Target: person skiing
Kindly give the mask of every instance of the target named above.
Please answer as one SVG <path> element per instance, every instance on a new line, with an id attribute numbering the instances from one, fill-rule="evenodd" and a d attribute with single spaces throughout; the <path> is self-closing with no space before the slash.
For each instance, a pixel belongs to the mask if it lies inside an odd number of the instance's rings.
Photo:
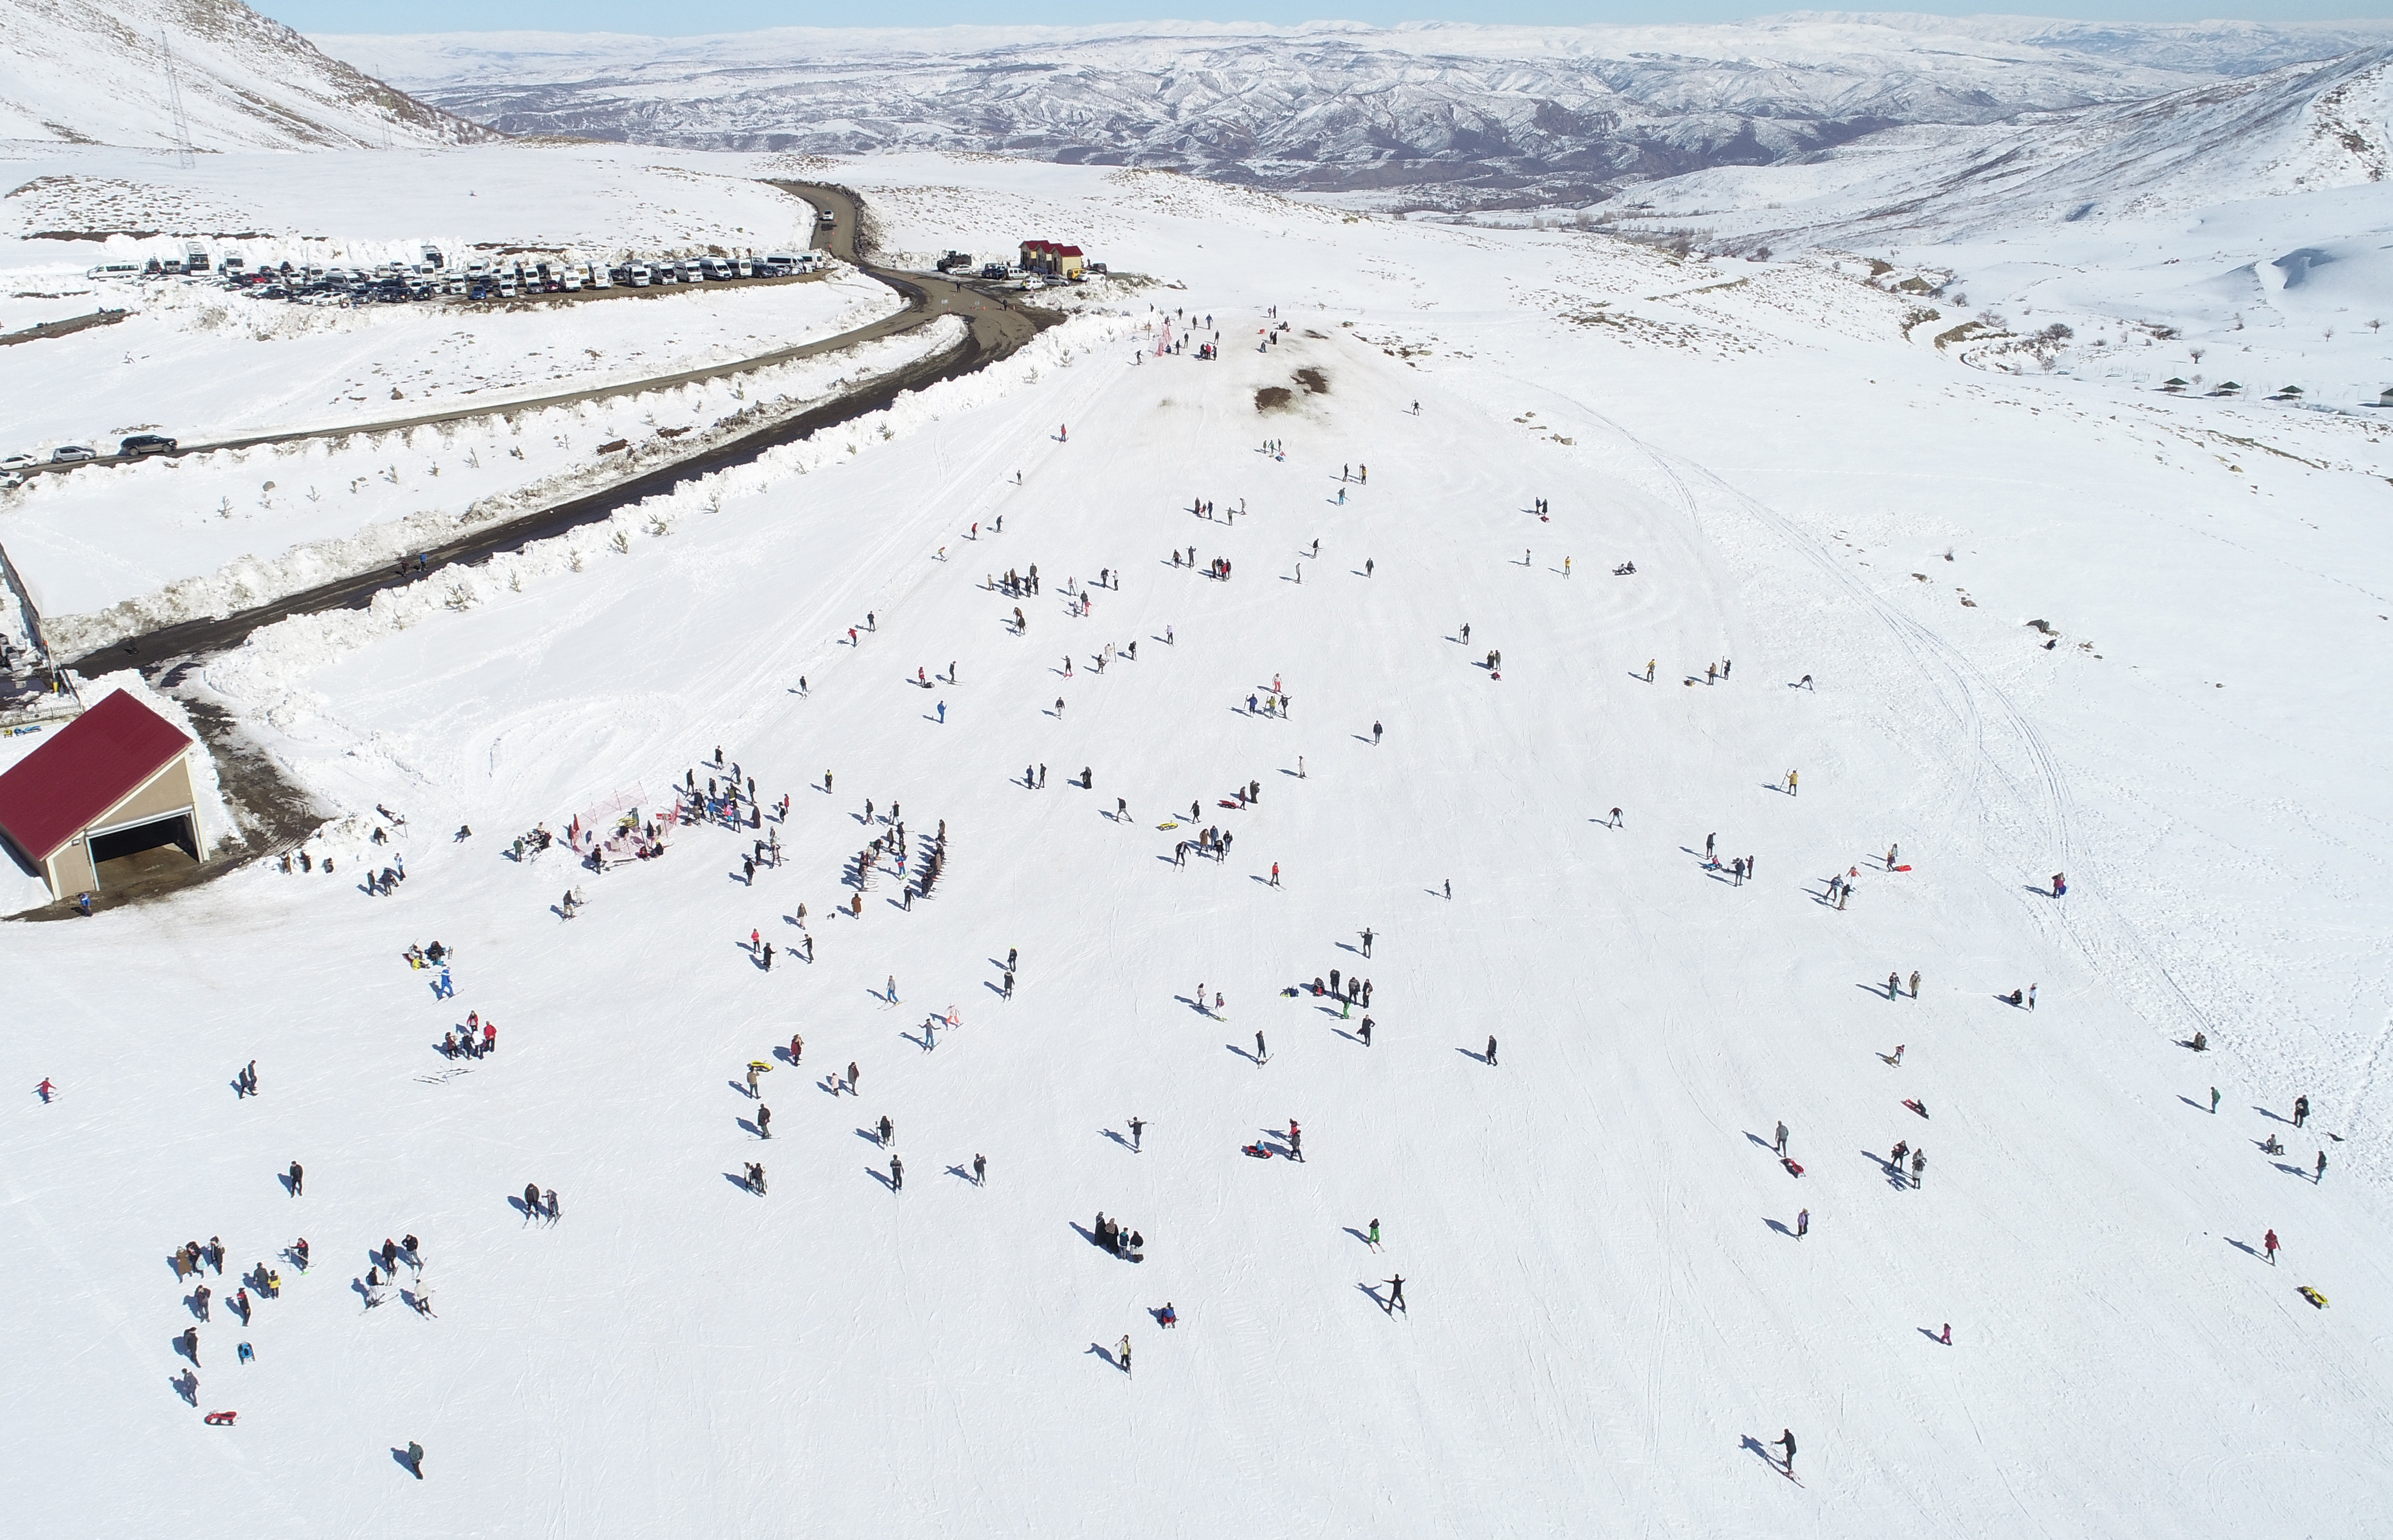
<path id="1" fill-rule="evenodd" d="M 1798 1211 L 1796 1229 L 1796 1237 L 1799 1240 L 1808 1234 L 1809 1218 L 1808 1207 Z"/>
<path id="2" fill-rule="evenodd" d="M 36 1088 L 37 1093 L 46 1105 L 50 1103 L 57 1089 L 48 1077 L 45 1077 Z"/>
<path id="3" fill-rule="evenodd" d="M 1256 1034 L 1256 1061 L 1259 1066 L 1268 1058 L 1263 1033 L 1259 1030 Z"/>
<path id="4" fill-rule="evenodd" d="M 1497 1045 L 1496 1036 L 1489 1035 L 1483 1061 L 1491 1067 L 1496 1066 L 1497 1060 Z"/>
<path id="5" fill-rule="evenodd" d="M 1134 1116 L 1128 1121 L 1128 1126 L 1132 1135 L 1132 1148 L 1134 1154 L 1139 1153 L 1143 1140 L 1143 1130 L 1146 1121 L 1142 1118 Z"/>
<path id="6" fill-rule="evenodd" d="M 1403 1289 L 1404 1280 L 1401 1273 L 1385 1282 L 1390 1286 L 1392 1292 L 1389 1301 L 1382 1309 L 1390 1314 L 1398 1309 L 1405 1309 L 1409 1312 L 1404 1299 Z"/>
<path id="7" fill-rule="evenodd" d="M 1781 1439 L 1774 1442 L 1783 1446 L 1785 1453 L 1785 1470 L 1790 1477 L 1797 1446 L 1797 1442 L 1790 1429 L 1783 1429 Z"/>
<path id="8" fill-rule="evenodd" d="M 2269 1260 L 2272 1267 L 2276 1265 L 2278 1252 L 2280 1248 L 2280 1241 L 2275 1232 L 2271 1229 L 2266 1233 L 2264 1239 L 2264 1248 Z"/>
<path id="9" fill-rule="evenodd" d="M 1786 785 L 1789 796 L 1795 796 L 1799 794 L 1799 778 L 1798 770 L 1790 769 L 1786 776 Z"/>
<path id="10" fill-rule="evenodd" d="M 1379 1220 L 1375 1218 L 1369 1222 L 1366 1242 L 1367 1246 L 1376 1253 L 1381 1246 L 1380 1224 Z"/>
<path id="11" fill-rule="evenodd" d="M 1374 937 L 1374 933 L 1366 926 L 1360 933 L 1362 955 L 1366 959 L 1371 958 Z"/>

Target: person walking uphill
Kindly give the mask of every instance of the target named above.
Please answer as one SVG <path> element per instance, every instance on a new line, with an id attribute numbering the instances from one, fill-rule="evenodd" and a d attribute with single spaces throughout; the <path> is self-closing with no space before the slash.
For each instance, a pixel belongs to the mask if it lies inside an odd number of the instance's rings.
<path id="1" fill-rule="evenodd" d="M 1782 1438 L 1774 1442 L 1783 1446 L 1785 1453 L 1785 1472 L 1791 1477 L 1793 1462 L 1797 1450 L 1797 1442 L 1791 1432 L 1791 1429 L 1782 1429 Z"/>

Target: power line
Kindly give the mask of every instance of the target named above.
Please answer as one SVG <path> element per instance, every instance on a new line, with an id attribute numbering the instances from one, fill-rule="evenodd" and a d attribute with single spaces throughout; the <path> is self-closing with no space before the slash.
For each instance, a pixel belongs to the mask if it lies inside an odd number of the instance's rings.
<path id="1" fill-rule="evenodd" d="M 164 65 L 166 85 L 178 166 L 184 170 L 190 170 L 194 163 L 190 129 L 182 100 L 173 53 L 165 33 L 163 30 L 159 35 Z"/>

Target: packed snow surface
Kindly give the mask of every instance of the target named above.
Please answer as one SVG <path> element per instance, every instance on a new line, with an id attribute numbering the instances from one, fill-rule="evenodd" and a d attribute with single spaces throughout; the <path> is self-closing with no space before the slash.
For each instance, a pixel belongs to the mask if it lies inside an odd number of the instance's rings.
<path id="1" fill-rule="evenodd" d="M 167 901 L 6 932 L 13 967 L 0 1360 L 21 1368 L 0 1420 L 31 1533 L 85 1533 L 163 1513 L 199 1534 L 954 1533 L 1386 1533 L 1899 1536 L 2368 1533 L 2388 1483 L 2386 943 L 2385 428 L 2371 411 L 2189 397 L 1970 355 L 1860 261 L 1683 259 L 1582 234 L 1397 224 L 1170 176 L 921 155 L 814 167 L 861 192 L 902 251 L 1035 234 L 1079 241 L 1128 277 L 1015 358 L 582 535 L 259 633 L 174 686 L 227 711 L 329 811 L 304 876 L 266 862 Z M 662 855 L 589 872 L 560 847 L 517 862 L 516 834 L 653 819 L 735 763 L 765 808 L 759 827 L 665 826 Z M 940 878 L 908 907 L 888 858 L 851 885 L 893 818 Z M 215 1235 L 229 1249 L 206 1325 L 168 1253 Z M 423 1261 L 369 1304 L 367 1247 L 412 1233 Z M 245 1326 L 228 1309 L 236 1273 L 264 1262 L 282 1282 Z M 437 1051 L 471 1011 L 499 1027 L 490 1058 Z M 1099 1211 L 1144 1236 L 1135 1265 L 1091 1243 Z M 1310 987 L 1334 969 L 1372 985 L 1351 1013 Z M 400 953 L 440 940 L 455 997 Z M 1929 1155 L 1916 1188 L 1890 1174 L 1897 1140 Z M 554 1224 L 520 1210 L 526 1181 L 560 1196 Z M 382 898 L 361 880 L 403 854 L 408 879 Z M 1178 848 L 1219 828 L 1226 858 Z"/>

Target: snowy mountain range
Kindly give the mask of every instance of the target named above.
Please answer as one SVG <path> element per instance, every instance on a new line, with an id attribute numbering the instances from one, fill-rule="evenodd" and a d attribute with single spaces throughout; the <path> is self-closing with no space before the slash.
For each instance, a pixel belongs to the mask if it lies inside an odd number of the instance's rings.
<path id="1" fill-rule="evenodd" d="M 0 0 L 0 141 L 88 143 L 207 150 L 477 143 L 495 137 L 487 130 L 419 101 L 325 54 L 292 29 L 230 0 Z"/>
<path id="2" fill-rule="evenodd" d="M 1720 26 L 1538 28 L 1425 23 L 1392 28 L 1162 23 L 1093 29 L 785 30 L 683 39 L 531 33 L 320 37 L 325 50 L 464 116 L 510 133 L 552 133 L 692 148 L 854 153 L 911 148 L 992 151 L 1074 163 L 1170 165 L 1210 177 L 1313 193 L 1376 193 L 1390 206 L 1483 208 L 1587 205 L 1629 184 L 1719 166 L 1783 163 L 1895 128 L 2005 124 L 2021 117 L 2136 103 L 2393 44 L 2393 23 L 2269 27 L 2239 22 L 2134 27 L 2001 18 L 1801 13 Z"/>
<path id="3" fill-rule="evenodd" d="M 1819 242 L 1874 249 L 1901 241 L 1994 239 L 2046 225 L 2148 217 L 2250 200 L 2373 187 L 2393 177 L 2393 48 L 2376 48 L 2189 88 L 2147 100 L 2025 116 L 2003 124 L 1890 131 L 1796 164 L 1752 170 L 1724 166 L 1643 189 L 1604 211 L 1628 228 L 1650 220 L 1735 237 L 1743 249 Z M 2353 209 L 2358 225 L 2374 226 L 2385 217 L 2380 203 Z"/>

